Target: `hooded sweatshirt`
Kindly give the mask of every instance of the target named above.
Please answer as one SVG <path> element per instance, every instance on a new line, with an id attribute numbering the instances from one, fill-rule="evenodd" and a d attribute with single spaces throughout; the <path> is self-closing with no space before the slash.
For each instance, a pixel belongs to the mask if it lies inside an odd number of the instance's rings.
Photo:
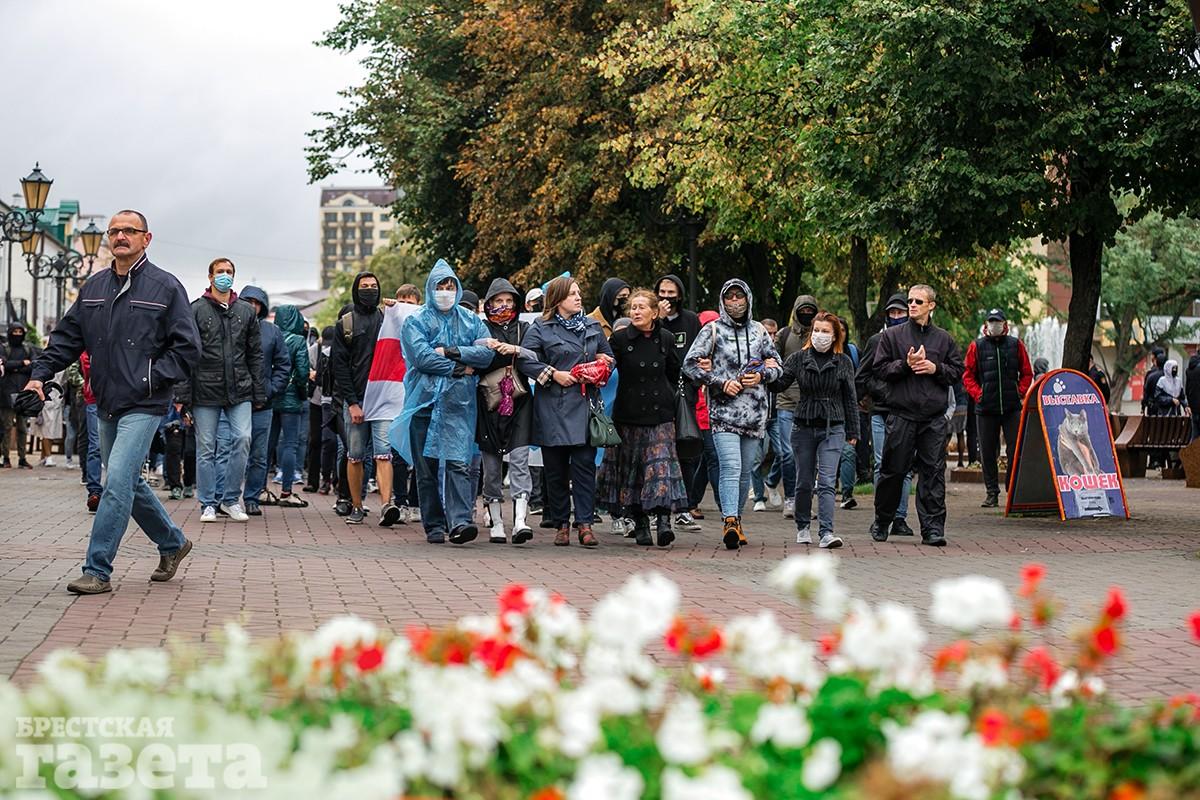
<path id="1" fill-rule="evenodd" d="M 352 305 L 340 315 L 335 326 L 337 332 L 331 351 L 331 365 L 334 377 L 335 395 L 348 405 L 362 405 L 379 331 L 382 325 L 383 313 L 378 307 L 367 307 L 361 300 L 359 287 L 363 279 L 377 277 L 371 272 L 360 272 L 354 279 L 352 287 Z"/>
<path id="2" fill-rule="evenodd" d="M 753 296 L 748 285 L 740 279 L 731 279 L 721 289 L 719 319 L 702 328 L 686 357 L 684 371 L 687 378 L 707 386 L 710 423 L 713 433 L 726 432 L 756 438 L 764 437 L 769 409 L 768 383 L 781 377 L 781 367 L 762 367 L 762 380 L 755 387 L 745 388 L 733 398 L 726 394 L 723 387 L 728 380 L 736 380 L 746 372 L 752 360 L 764 362 L 769 359 L 781 360 L 766 328 L 753 319 Z M 739 287 L 747 296 L 747 310 L 743 319 L 737 320 L 730 317 L 723 296 L 732 287 Z M 706 372 L 699 367 L 699 360 L 712 358 L 712 369 Z"/>
<path id="3" fill-rule="evenodd" d="M 3 347 L 0 347 L 0 362 L 4 364 L 3 375 L 0 379 L 0 408 L 10 407 L 10 395 L 20 392 L 30 380 L 32 369 L 32 363 L 40 350 L 27 343 L 27 328 L 19 322 L 14 322 L 8 326 L 6 339 Z M 23 364 L 27 359 L 31 364 Z"/>
<path id="4" fill-rule="evenodd" d="M 257 286 L 249 285 L 244 287 L 240 297 L 248 302 L 252 300 L 257 301 L 261 307 L 257 317 L 259 321 L 261 343 L 263 354 L 263 368 L 267 402 L 270 403 L 287 385 L 291 363 L 283 334 L 276 325 L 266 320 L 270 308 L 268 294 Z"/>
<path id="5" fill-rule="evenodd" d="M 423 307 L 407 319 L 401 329 L 401 342 L 407 368 L 404 376 L 405 398 L 404 409 L 390 427 L 389 436 L 393 446 L 410 465 L 418 455 L 447 461 L 470 462 L 474 447 L 478 374 L 465 374 L 466 366 L 480 372 L 491 364 L 494 353 L 490 348 L 476 343 L 489 337 L 489 331 L 477 314 L 460 306 L 462 286 L 449 264 L 440 258 L 428 277 Z M 410 437 L 411 421 L 416 415 L 428 415 L 430 419 L 424 453 L 413 454 Z M 440 311 L 434 303 L 436 286 L 448 279 L 453 279 L 456 290 L 455 304 L 447 311 Z M 435 350 L 440 347 L 445 354 L 440 356 Z"/>
<path id="6" fill-rule="evenodd" d="M 671 314 L 660 317 L 660 326 L 673 337 L 677 354 L 681 364 L 685 358 L 702 326 L 700 318 L 696 313 L 683 307 L 685 300 L 684 286 L 680 278 L 673 274 L 667 274 L 656 281 L 655 286 L 656 293 L 664 281 L 668 281 L 676 286 L 679 297 L 677 303 L 673 306 Z M 697 386 L 689 380 L 685 382 L 685 391 L 693 405 L 699 401 L 700 393 Z"/>
<path id="7" fill-rule="evenodd" d="M 802 324 L 797 315 L 802 307 L 810 307 L 816 312 L 819 308 L 813 295 L 799 295 L 794 302 L 789 325 L 779 330 L 775 338 L 775 344 L 784 362 L 793 354 L 800 352 L 809 333 L 812 324 Z M 790 385 L 788 389 L 777 396 L 777 409 L 794 412 L 800 399 L 800 386 L 798 382 Z"/>
<path id="8" fill-rule="evenodd" d="M 304 319 L 295 305 L 283 305 L 276 309 L 276 324 L 282 333 L 289 356 L 291 366 L 284 389 L 273 400 L 274 409 L 288 413 L 297 413 L 305 410 L 309 369 L 309 363 L 306 339 L 303 332 Z"/>
<path id="9" fill-rule="evenodd" d="M 611 337 L 612 333 L 612 325 L 621 315 L 615 307 L 616 297 L 622 290 L 631 288 L 628 283 L 621 279 L 613 277 L 604 281 L 601 288 L 598 307 L 591 312 L 588 316 L 596 320 L 600 323 L 606 338 Z"/>

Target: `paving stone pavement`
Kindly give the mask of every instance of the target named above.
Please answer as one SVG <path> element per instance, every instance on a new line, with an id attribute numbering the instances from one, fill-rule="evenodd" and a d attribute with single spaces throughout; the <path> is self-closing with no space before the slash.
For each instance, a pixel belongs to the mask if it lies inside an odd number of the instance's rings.
<path id="1" fill-rule="evenodd" d="M 0 674 L 26 683 L 47 653 L 66 646 L 94 656 L 114 647 L 157 646 L 172 640 L 204 648 L 226 621 L 241 619 L 253 635 L 271 636 L 287 630 L 310 630 L 333 615 L 351 612 L 398 631 L 413 623 L 445 623 L 461 615 L 490 611 L 498 590 L 513 580 L 553 588 L 584 609 L 636 571 L 656 569 L 681 584 L 686 605 L 715 619 L 770 608 L 789 626 L 809 636 L 822 631 L 811 615 L 767 586 L 766 575 L 784 557 L 809 550 L 794 543 L 794 525 L 774 510 L 744 517 L 751 545 L 733 554 L 723 549 L 714 511 L 700 533 L 681 532 L 671 550 L 644 549 L 603 532 L 598 550 L 552 547 L 548 530 L 537 531 L 533 542 L 520 548 L 480 541 L 465 546 L 427 545 L 418 526 L 348 526 L 332 513 L 330 498 L 309 494 L 309 509 L 271 509 L 245 525 L 226 521 L 201 526 L 195 500 L 164 503 L 196 547 L 172 582 L 154 585 L 147 580 L 158 560 L 152 544 L 132 525 L 116 560 L 113 594 L 76 598 L 64 586 L 79 573 L 91 524 L 77 472 L 47 467 L 30 471 L 0 471 Z M 997 577 L 1015 590 L 1021 565 L 1035 560 L 1048 566 L 1048 584 L 1067 606 L 1050 628 L 1051 642 L 1061 644 L 1093 615 L 1110 585 L 1123 586 L 1130 604 L 1126 650 L 1106 676 L 1113 692 L 1130 703 L 1200 689 L 1200 645 L 1190 639 L 1183 621 L 1200 606 L 1200 493 L 1180 483 L 1143 478 L 1126 484 L 1134 520 L 1061 521 L 1047 518 L 1005 518 L 995 509 L 979 509 L 980 486 L 949 484 L 949 547 L 935 550 L 904 539 L 877 545 L 865 532 L 871 516 L 869 495 L 856 510 L 836 512 L 836 527 L 845 540 L 840 574 L 855 595 L 874 602 L 890 598 L 923 610 L 929 606 L 929 584 L 940 577 L 972 573 Z M 930 627 L 932 648 L 950 639 L 949 633 Z"/>

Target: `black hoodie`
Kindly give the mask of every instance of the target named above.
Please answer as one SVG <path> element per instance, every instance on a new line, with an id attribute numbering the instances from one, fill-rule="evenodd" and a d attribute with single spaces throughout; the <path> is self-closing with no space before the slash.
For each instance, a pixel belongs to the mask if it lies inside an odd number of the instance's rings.
<path id="1" fill-rule="evenodd" d="M 5 363 L 4 376 L 0 378 L 0 408 L 10 408 L 10 395 L 22 391 L 31 378 L 32 362 L 41 351 L 28 343 L 26 326 L 18 322 L 13 322 L 8 326 L 6 338 L 0 347 L 0 363 Z M 15 334 L 18 330 L 23 332 L 19 337 Z M 29 365 L 23 364 L 26 360 L 31 361 Z"/>
<path id="2" fill-rule="evenodd" d="M 349 405 L 361 405 L 364 397 L 378 335 L 383 319 L 383 313 L 379 307 L 369 307 L 362 304 L 359 291 L 360 283 L 364 278 L 377 276 L 369 272 L 360 272 L 355 277 L 352 287 L 353 305 L 339 316 L 330 357 L 335 387 L 335 396 Z"/>
<path id="3" fill-rule="evenodd" d="M 677 303 L 674 308 L 674 315 L 661 318 L 661 326 L 673 335 L 675 341 L 676 349 L 679 353 L 681 361 L 685 358 L 701 327 L 699 317 L 696 313 L 684 308 L 686 297 L 684 286 L 680 278 L 672 273 L 659 278 L 655 285 L 656 292 L 664 281 L 670 281 L 677 287 L 679 294 Z"/>
<path id="4" fill-rule="evenodd" d="M 1185 375 L 1185 394 L 1193 417 L 1200 417 L 1200 353 L 1190 356 Z"/>

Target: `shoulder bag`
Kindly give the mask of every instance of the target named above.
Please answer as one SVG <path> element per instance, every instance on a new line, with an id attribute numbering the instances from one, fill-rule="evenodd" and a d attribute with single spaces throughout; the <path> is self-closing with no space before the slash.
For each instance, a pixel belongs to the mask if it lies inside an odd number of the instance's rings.
<path id="1" fill-rule="evenodd" d="M 598 392 L 594 399 L 589 395 L 588 399 L 589 407 L 588 442 L 590 446 L 598 448 L 614 447 L 621 444 L 621 439 L 612 420 L 605 411 L 603 401 Z"/>
<path id="2" fill-rule="evenodd" d="M 511 396 L 514 401 L 528 394 L 528 384 L 524 377 L 515 373 L 516 356 L 511 364 L 494 370 L 481 377 L 479 381 L 479 390 L 482 395 L 487 411 L 494 411 L 500 406 L 504 393 L 502 389 L 502 384 L 507 378 L 511 385 Z"/>

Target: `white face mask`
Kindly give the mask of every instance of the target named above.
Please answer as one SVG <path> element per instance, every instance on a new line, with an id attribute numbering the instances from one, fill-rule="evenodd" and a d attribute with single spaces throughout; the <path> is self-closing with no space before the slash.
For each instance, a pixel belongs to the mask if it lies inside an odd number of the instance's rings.
<path id="1" fill-rule="evenodd" d="M 1004 330 L 1004 322 L 1000 321 L 988 321 L 986 324 L 986 332 L 988 336 L 999 336 L 1003 334 Z"/>
<path id="2" fill-rule="evenodd" d="M 456 290 L 435 290 L 434 295 L 434 304 L 437 309 L 443 312 L 449 311 L 455 305 L 457 294 Z"/>
<path id="3" fill-rule="evenodd" d="M 833 334 L 821 332 L 811 334 L 811 341 L 813 348 L 822 353 L 828 352 L 833 344 Z"/>

